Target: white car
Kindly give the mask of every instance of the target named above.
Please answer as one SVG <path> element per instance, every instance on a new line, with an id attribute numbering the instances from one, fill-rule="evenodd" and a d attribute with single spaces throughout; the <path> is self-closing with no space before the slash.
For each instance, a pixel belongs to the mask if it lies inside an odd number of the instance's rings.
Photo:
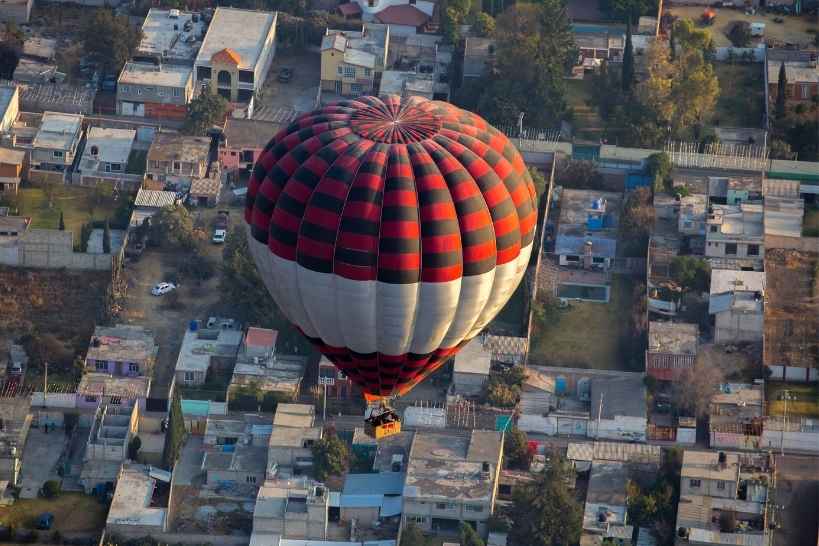
<path id="1" fill-rule="evenodd" d="M 160 282 L 153 287 L 151 291 L 152 295 L 157 296 L 161 296 L 171 292 L 177 288 L 175 284 L 166 282 Z"/>
<path id="2" fill-rule="evenodd" d="M 222 229 L 216 229 L 212 238 L 212 244 L 221 244 L 225 242 L 226 236 L 226 230 Z"/>

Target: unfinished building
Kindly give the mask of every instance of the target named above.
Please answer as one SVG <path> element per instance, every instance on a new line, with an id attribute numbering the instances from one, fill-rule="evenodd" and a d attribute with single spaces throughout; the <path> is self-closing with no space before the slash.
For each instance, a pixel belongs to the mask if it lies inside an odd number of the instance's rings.
<path id="1" fill-rule="evenodd" d="M 12 397 L 0 399 L 0 486 L 4 481 L 11 485 L 17 485 L 21 479 L 23 451 L 31 424 L 32 418 L 30 411 L 31 402 L 28 397 Z"/>

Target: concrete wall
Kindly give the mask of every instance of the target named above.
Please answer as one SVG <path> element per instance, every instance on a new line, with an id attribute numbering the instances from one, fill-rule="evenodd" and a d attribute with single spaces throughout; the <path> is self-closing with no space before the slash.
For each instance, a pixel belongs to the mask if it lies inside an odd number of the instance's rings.
<path id="1" fill-rule="evenodd" d="M 769 365 L 767 366 L 771 371 L 770 379 L 775 380 L 783 380 L 799 382 L 819 381 L 819 368 L 808 368 L 789 366 Z"/>
<path id="2" fill-rule="evenodd" d="M 31 402 L 32 406 L 71 409 L 76 408 L 76 395 L 73 393 L 48 393 L 44 405 L 42 392 L 33 392 L 31 395 Z"/>
<path id="3" fill-rule="evenodd" d="M 616 440 L 629 440 L 636 439 L 641 441 L 645 441 L 646 437 L 647 422 L 645 418 L 618 416 L 613 419 L 601 419 L 599 422 L 599 432 L 597 432 L 598 425 L 596 420 L 592 420 L 589 425 L 589 437 Z"/>
<path id="4" fill-rule="evenodd" d="M 711 432 L 709 440 L 709 448 L 731 449 L 752 450 L 759 449 L 761 442 L 761 436 L 751 436 L 742 434 L 726 432 Z"/>
<path id="5" fill-rule="evenodd" d="M 719 344 L 728 343 L 761 341 L 763 336 L 763 324 L 764 320 L 762 314 L 749 314 L 733 313 L 731 310 L 716 314 L 716 319 L 715 342 Z"/>
<path id="6" fill-rule="evenodd" d="M 462 372 L 453 372 L 453 384 L 457 393 L 468 396 L 479 396 L 482 392 L 484 386 L 488 379 L 488 375 Z"/>
<path id="7" fill-rule="evenodd" d="M 768 430 L 764 430 L 760 444 L 760 449 L 781 449 L 784 439 L 784 449 L 786 450 L 819 453 L 819 431 L 813 432 L 787 431 L 783 434 L 780 430 Z"/>
<path id="8" fill-rule="evenodd" d="M 64 172 L 48 171 L 40 170 L 33 167 L 29 169 L 28 178 L 30 182 L 37 184 L 41 184 L 45 182 L 52 182 L 58 184 L 63 184 L 65 181 Z"/>
<path id="9" fill-rule="evenodd" d="M 736 499 L 736 490 L 737 484 L 732 481 L 719 480 L 699 479 L 699 487 L 692 486 L 692 479 L 696 481 L 696 478 L 681 478 L 681 495 L 700 495 L 719 498 Z"/>
<path id="10" fill-rule="evenodd" d="M 112 266 L 112 254 L 90 254 L 74 252 L 73 247 L 73 233 L 69 231 L 63 231 L 48 229 L 31 229 L 18 239 L 16 245 L 5 245 L 0 248 L 0 265 L 34 268 L 57 269 L 63 268 L 85 270 L 110 270 Z"/>

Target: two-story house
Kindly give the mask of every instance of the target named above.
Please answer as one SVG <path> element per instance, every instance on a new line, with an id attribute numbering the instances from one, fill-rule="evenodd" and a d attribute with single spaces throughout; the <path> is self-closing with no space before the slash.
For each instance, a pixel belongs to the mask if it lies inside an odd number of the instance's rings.
<path id="1" fill-rule="evenodd" d="M 151 332 L 139 326 L 117 324 L 113 327 L 97 326 L 89 344 L 85 360 L 85 368 L 87 372 L 100 372 L 116 376 L 137 377 L 151 375 L 158 351 L 158 347 Z"/>
<path id="2" fill-rule="evenodd" d="M 275 42 L 278 13 L 219 7 L 215 10 L 203 42 L 194 62 L 194 75 L 197 92 L 205 89 L 220 95 L 230 102 L 237 103 L 249 103 L 255 94 L 264 83 L 274 56 L 276 46 Z"/>
<path id="3" fill-rule="evenodd" d="M 18 191 L 26 155 L 24 151 L 5 148 L 0 148 L 0 194 L 16 194 Z"/>
<path id="4" fill-rule="evenodd" d="M 264 148 L 276 134 L 281 126 L 277 123 L 262 120 L 246 119 L 240 119 L 229 117 L 226 121 L 223 132 L 224 138 L 219 151 L 219 159 L 223 169 L 234 174 L 240 170 L 250 171 Z"/>
<path id="5" fill-rule="evenodd" d="M 494 431 L 474 430 L 467 436 L 440 433 L 418 432 L 413 439 L 406 470 L 402 526 L 413 524 L 427 532 L 457 532 L 461 523 L 471 523 L 481 535 L 487 531 L 487 521 L 494 511 L 503 452 L 503 433 Z"/>
<path id="6" fill-rule="evenodd" d="M 189 328 L 185 332 L 179 352 L 175 368 L 176 383 L 180 385 L 191 386 L 204 384 L 210 370 L 218 370 L 222 372 L 227 372 L 234 367 L 243 335 L 240 325 L 232 319 L 220 319 L 213 317 L 206 322 L 202 321 L 191 321 Z"/>
<path id="7" fill-rule="evenodd" d="M 207 170 L 211 140 L 206 137 L 200 137 L 161 132 L 156 134 L 148 152 L 146 164 L 146 178 L 163 184 L 178 191 L 188 191 L 194 179 L 202 179 L 207 174 Z"/>
<path id="8" fill-rule="evenodd" d="M 155 63 L 159 61 L 165 64 L 171 64 L 192 67 L 202 43 L 202 39 L 207 28 L 207 23 L 202 14 L 182 11 L 178 9 L 170 9 L 150 8 L 142 23 L 141 30 L 141 38 L 133 57 L 135 61 Z"/>
<path id="9" fill-rule="evenodd" d="M 337 95 L 353 97 L 377 92 L 375 85 L 377 75 L 384 71 L 388 57 L 390 37 L 389 26 L 363 25 L 361 31 L 344 31 L 327 29 L 321 45 L 321 91 Z"/>
<path id="10" fill-rule="evenodd" d="M 143 117 L 159 119 L 183 120 L 187 114 L 187 105 L 193 97 L 193 72 L 191 67 L 185 65 L 138 62 L 127 62 L 123 68 L 118 79 L 116 98 L 116 110 L 118 115 Z"/>
<path id="11" fill-rule="evenodd" d="M 280 401 L 294 399 L 298 396 L 306 362 L 306 358 L 300 355 L 285 355 L 276 353 L 276 343 L 279 331 L 255 327 L 249 327 L 239 350 L 228 390 L 229 399 L 235 391 L 240 391 L 245 387 L 251 387 L 264 394 L 271 393 Z"/>
<path id="12" fill-rule="evenodd" d="M 315 541 L 325 540 L 328 536 L 329 508 L 330 493 L 322 484 L 305 480 L 269 481 L 259 489 L 254 510 L 251 544 L 264 544 L 281 539 L 297 539 Z"/>
<path id="13" fill-rule="evenodd" d="M 705 254 L 714 267 L 734 267 L 761 270 L 764 256 L 763 208 L 761 204 L 742 203 L 738 206 L 724 205 L 712 205 L 707 219 L 707 226 Z"/>
<path id="14" fill-rule="evenodd" d="M 88 131 L 85 145 L 79 166 L 81 174 L 91 176 L 103 176 L 108 173 L 118 174 L 125 173 L 130 154 L 136 137 L 136 131 L 132 129 L 126 129 L 91 127 Z"/>
<path id="15" fill-rule="evenodd" d="M 761 271 L 744 271 L 725 269 L 714 269 L 711 273 L 709 313 L 715 316 L 715 343 L 719 344 L 761 341 L 763 336 L 765 284 L 766 274 Z"/>
<path id="16" fill-rule="evenodd" d="M 42 117 L 41 123 L 33 140 L 31 150 L 31 168 L 44 171 L 64 172 L 73 164 L 82 135 L 82 115 L 49 112 L 45 112 Z"/>
<path id="17" fill-rule="evenodd" d="M 808 103 L 819 94 L 819 68 L 817 64 L 816 52 L 806 53 L 800 56 L 791 55 L 780 60 L 776 54 L 770 55 L 767 63 L 768 79 L 768 94 L 770 102 L 775 102 L 777 98 L 780 72 L 784 65 L 786 82 L 785 87 L 785 99 L 787 105 L 792 106 L 802 103 Z"/>

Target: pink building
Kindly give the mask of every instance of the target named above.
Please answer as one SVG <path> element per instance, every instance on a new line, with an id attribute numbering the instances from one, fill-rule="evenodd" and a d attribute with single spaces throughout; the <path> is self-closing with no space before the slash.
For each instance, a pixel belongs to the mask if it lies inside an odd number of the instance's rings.
<path id="1" fill-rule="evenodd" d="M 228 118 L 225 125 L 224 132 L 225 140 L 220 148 L 219 157 L 223 170 L 237 175 L 236 171 L 243 169 L 250 170 L 266 145 L 281 128 L 281 124 L 267 121 L 257 120 Z"/>

